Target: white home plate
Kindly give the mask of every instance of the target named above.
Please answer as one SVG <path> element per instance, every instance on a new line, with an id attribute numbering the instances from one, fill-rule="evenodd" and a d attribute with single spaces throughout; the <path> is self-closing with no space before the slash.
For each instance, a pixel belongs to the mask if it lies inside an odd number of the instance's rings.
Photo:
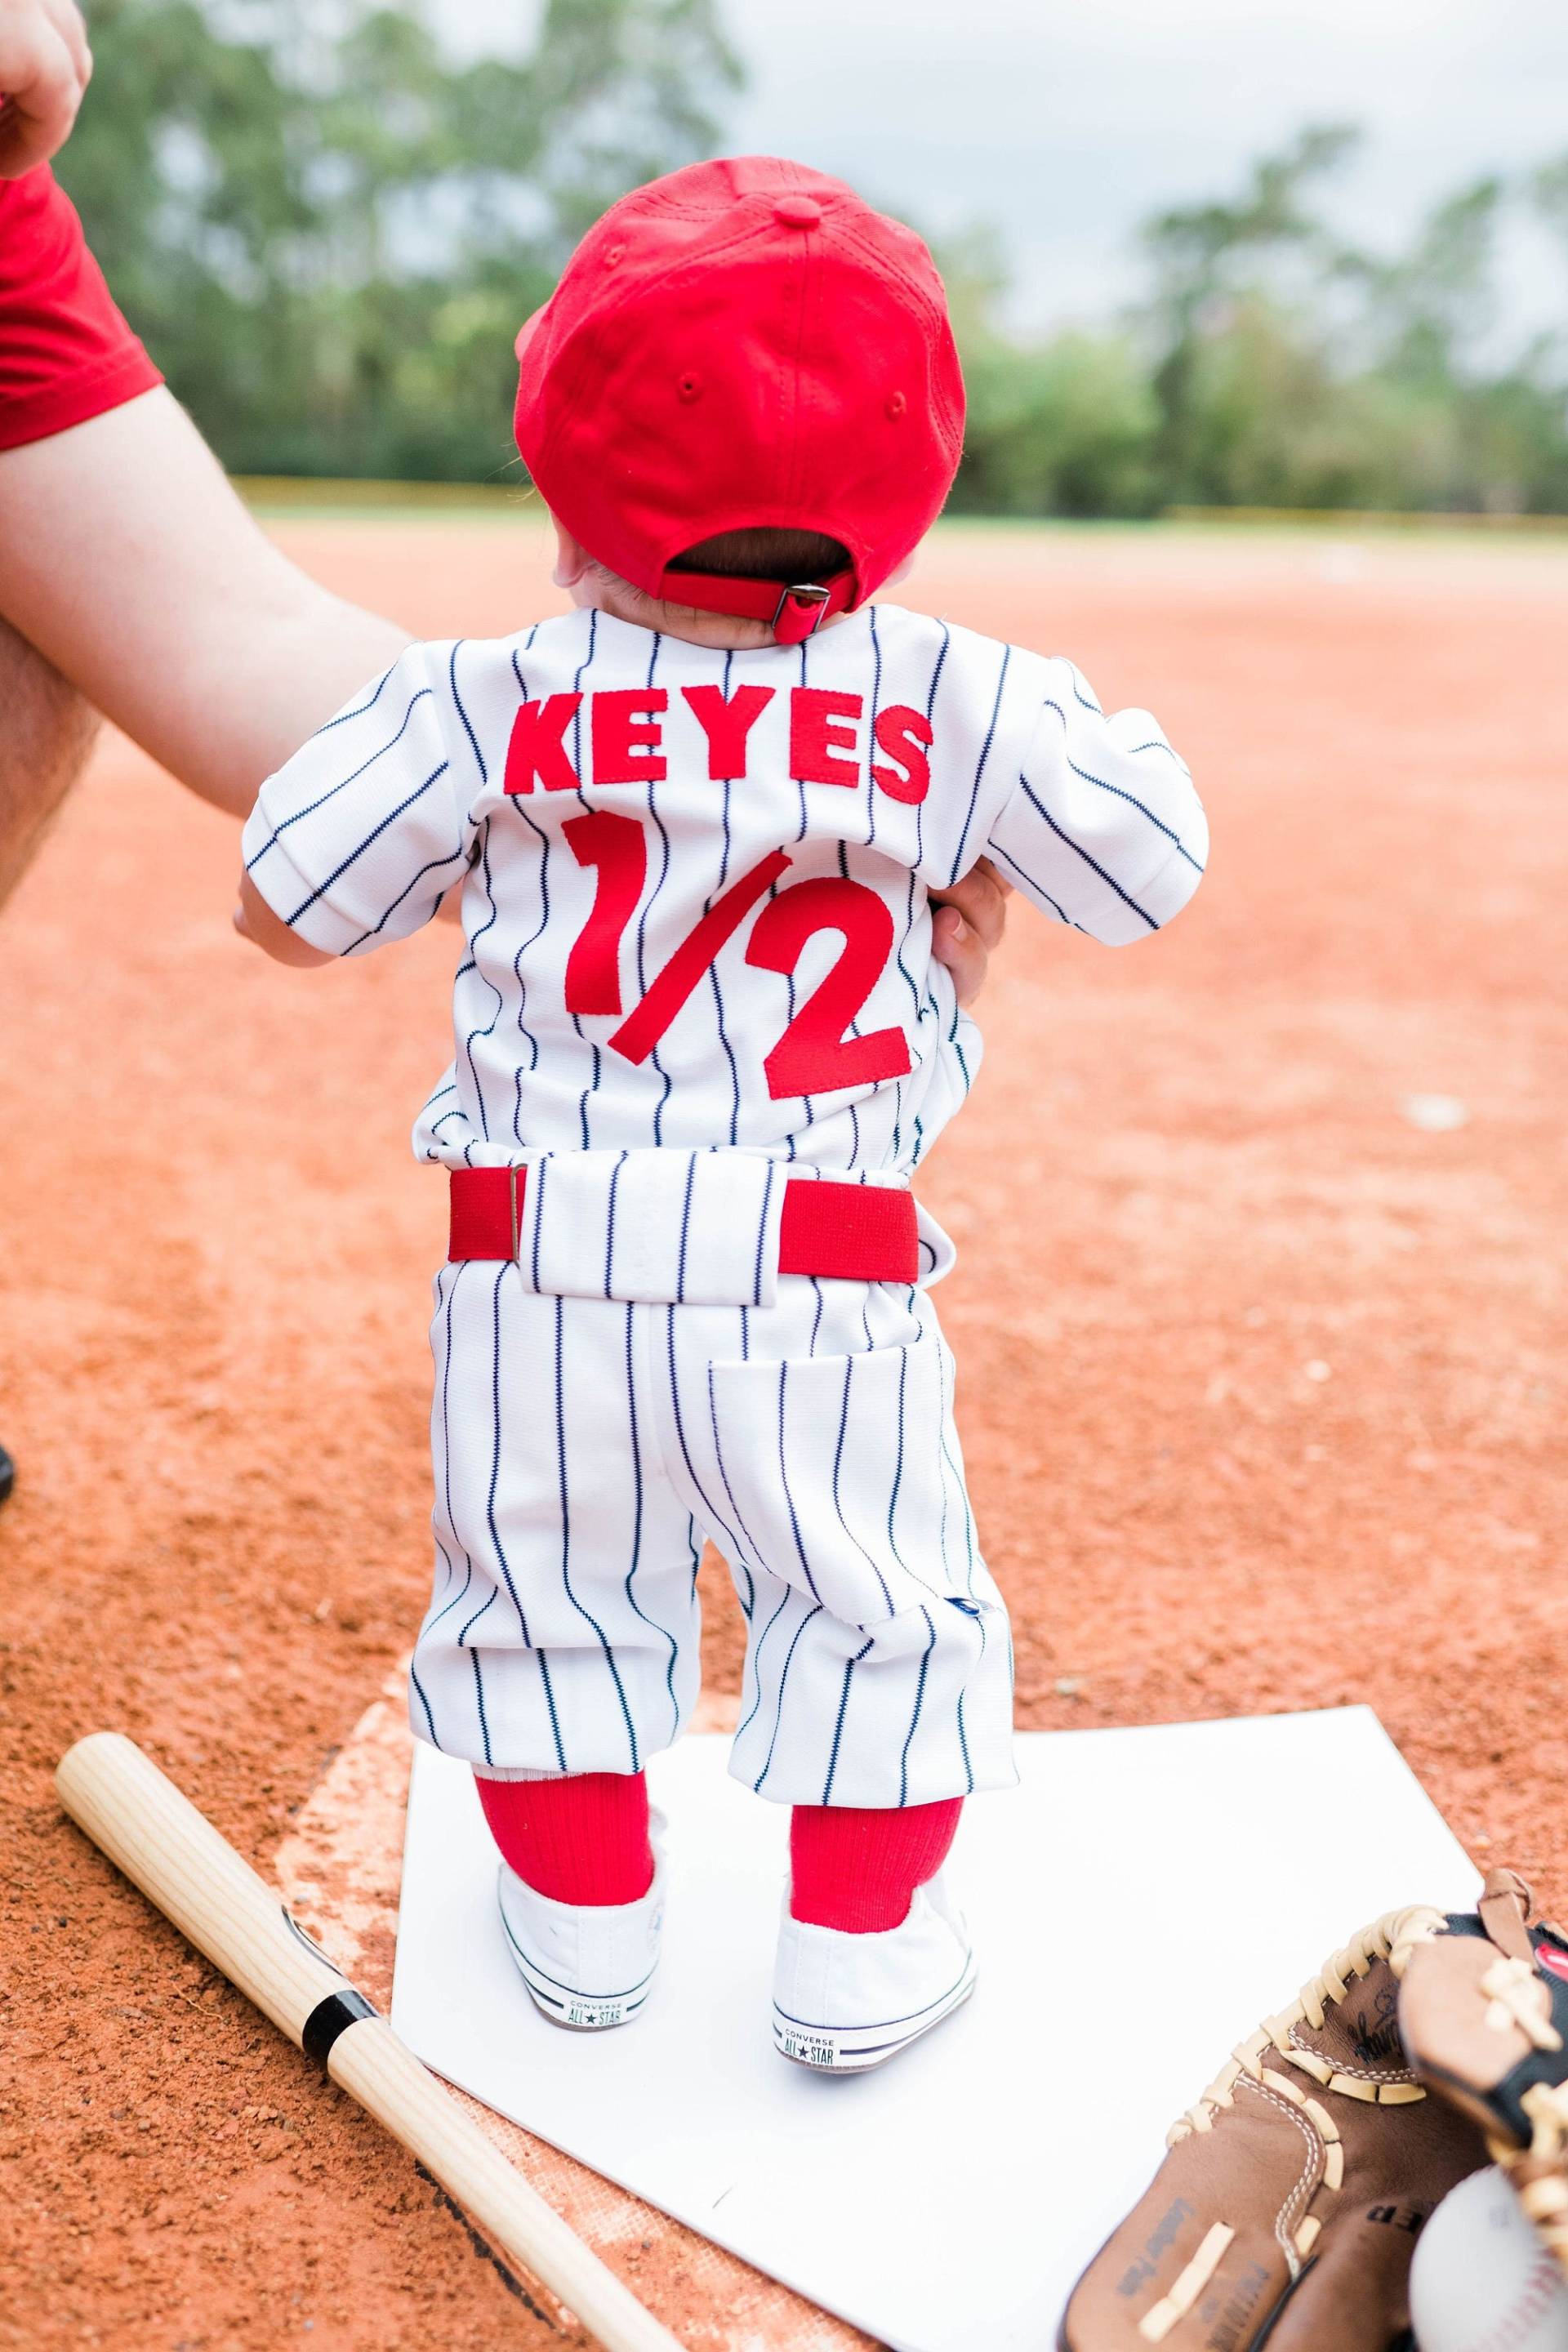
<path id="1" fill-rule="evenodd" d="M 1020 1738 L 1021 1789 L 971 1804 L 950 1871 L 972 1919 L 980 1985 L 968 2008 L 882 2072 L 830 2080 L 783 2062 L 771 2046 L 769 1981 L 788 1817 L 727 1777 L 727 1739 L 692 1736 L 649 1769 L 656 1800 L 668 1814 L 671 1886 L 664 1958 L 653 2000 L 635 2025 L 600 2035 L 567 2034 L 536 2013 L 510 1961 L 495 1905 L 495 1860 L 468 1769 L 420 1748 L 411 1790 L 391 2021 L 429 2065 L 504 2114 L 902 2352 L 1048 2352 L 1070 2284 L 1158 2163 L 1167 2126 L 1212 2079 L 1231 2047 L 1370 1918 L 1413 1900 L 1469 1908 L 1477 1874 L 1370 1711 L 1360 1707 L 1289 1717 Z"/>

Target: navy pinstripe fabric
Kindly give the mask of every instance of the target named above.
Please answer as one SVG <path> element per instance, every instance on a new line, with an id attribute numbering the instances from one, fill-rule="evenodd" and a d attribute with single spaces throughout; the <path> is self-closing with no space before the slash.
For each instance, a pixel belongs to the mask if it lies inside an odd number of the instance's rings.
<path id="1" fill-rule="evenodd" d="M 778 1682 L 772 1732 L 763 1767 L 752 1785 L 759 1794 L 773 1765 L 784 1721 L 786 1687 L 801 1640 L 809 1626 L 822 1612 L 821 1602 L 816 1602 L 803 1617 L 793 1636 Z"/>
<path id="2" fill-rule="evenodd" d="M 300 926 L 303 917 L 313 908 L 417 802 L 423 799 L 447 772 L 447 763 L 444 759 L 406 797 L 393 807 L 283 919 L 292 927 Z M 360 934 L 361 938 L 375 934 L 385 926 L 387 917 L 405 894 L 400 894 L 396 900 L 389 900 L 369 932 Z M 280 826 L 267 847 L 277 847 Z"/>
<path id="3" fill-rule="evenodd" d="M 992 711 L 975 768 L 969 805 L 961 832 L 950 879 L 954 881 L 968 869 L 966 851 L 986 765 L 994 741 L 1012 654 L 1011 646 L 1004 646 L 1002 653 Z"/>
<path id="4" fill-rule="evenodd" d="M 680 1648 L 675 1634 L 646 1613 L 636 1597 L 634 1584 L 641 1556 L 644 1502 L 643 1469 L 633 1368 L 634 1307 L 629 1304 L 626 1307 L 626 1368 L 628 1438 L 632 1466 L 634 1496 L 631 1549 L 625 1586 L 627 1600 L 640 1620 L 668 1644 L 666 1682 L 670 1706 L 670 1739 L 678 1738 L 680 1727 L 680 1710 L 675 1685 L 675 1670 Z"/>
<path id="5" fill-rule="evenodd" d="M 469 950 L 458 980 L 458 1099 L 432 1112 L 419 1149 L 452 1165 L 493 1150 L 731 1142 L 833 1171 L 908 1172 L 964 1096 L 977 1059 L 977 1040 L 931 953 L 926 893 L 986 854 L 1051 919 L 1118 944 L 1169 919 L 1195 883 L 1207 853 L 1201 813 L 1185 772 L 1145 713 L 1106 719 L 1070 666 L 888 606 L 876 606 L 794 649 L 713 654 L 588 612 L 538 625 L 518 639 L 413 648 L 370 700 L 362 695 L 264 788 L 246 841 L 258 887 L 319 946 L 363 953 L 429 919 L 443 883 L 470 861 L 464 904 Z M 628 813 L 647 827 L 646 870 L 620 955 L 623 1007 L 636 1002 L 713 900 L 763 855 L 782 849 L 790 863 L 769 900 L 825 874 L 880 897 L 893 919 L 893 951 L 865 1003 L 847 1007 L 846 1038 L 901 1029 L 910 1067 L 880 1079 L 776 1098 L 763 1066 L 829 970 L 842 942 L 824 931 L 784 972 L 750 964 L 746 925 L 725 944 L 640 1065 L 616 1055 L 614 1017 L 570 1013 L 562 1001 L 566 958 L 593 909 L 597 876 L 552 855 L 565 814 L 587 809 Z M 644 720 L 660 738 L 646 781 L 595 781 L 595 696 L 658 690 L 666 704 Z M 562 746 L 573 790 L 503 790 L 511 723 L 524 702 L 543 709 L 572 701 Z M 878 719 L 908 709 L 930 722 L 929 790 L 897 798 L 873 780 Z M 687 692 L 698 687 L 726 698 L 762 688 L 763 705 L 745 731 L 744 774 L 710 780 L 710 742 Z M 797 688 L 834 702 L 827 755 L 831 782 L 794 774 Z"/>
<path id="6" fill-rule="evenodd" d="M 405 732 L 417 705 L 430 697 L 430 688 L 422 686 L 414 692 L 403 719 L 394 735 L 345 776 L 316 798 L 279 820 L 258 848 L 245 858 L 245 870 L 252 872 L 262 857 L 278 842 L 283 833 L 314 814 L 338 794 L 349 790 L 381 759 L 395 749 Z M 335 727 L 357 717 L 373 706 L 368 704 L 327 723 L 328 728 Z"/>
<path id="7" fill-rule="evenodd" d="M 565 1303 L 559 1297 L 555 1300 L 555 1373 L 556 1443 L 559 1476 L 562 1543 L 560 1576 L 569 1601 L 593 1630 L 600 1643 L 626 1728 L 630 1759 L 627 1769 L 634 1773 L 642 1769 L 637 1734 L 613 1648 L 599 1621 L 579 1598 L 574 1589 L 570 1569 L 571 1525 L 567 1462 L 568 1458 L 567 1423 L 564 1404 L 563 1325 Z"/>
<path id="8" fill-rule="evenodd" d="M 952 1409 L 951 1368 L 928 1298 L 908 1286 L 776 1276 L 780 1162 L 798 1175 L 901 1184 L 968 1093 L 981 1043 L 932 952 L 929 896 L 988 856 L 1041 914 L 1114 946 L 1169 921 L 1203 873 L 1207 831 L 1187 772 L 1146 712 L 1105 713 L 1069 664 L 887 605 L 855 614 L 797 647 L 726 654 L 578 611 L 506 639 L 416 646 L 267 782 L 246 833 L 245 857 L 262 895 L 316 947 L 365 953 L 427 921 L 450 877 L 462 877 L 463 952 L 455 959 L 452 1058 L 418 1118 L 416 1150 L 451 1168 L 526 1162 L 518 1264 L 447 1267 L 436 1285 L 435 1561 L 409 1693 L 418 1736 L 497 1769 L 630 1771 L 679 1734 L 698 1686 L 698 1546 L 710 1538 L 730 1562 L 748 1631 L 735 1773 L 779 1801 L 912 1805 L 1007 1781 L 1011 1648 L 1002 1601 L 977 1547 Z M 616 1037 L 694 936 L 710 950 L 661 993 L 658 1032 L 637 1052 Z M 561 837 L 583 811 L 631 822 L 599 828 L 605 859 L 585 864 Z M 572 950 L 591 929 L 595 1012 L 566 1003 Z M 756 896 L 721 940 L 707 916 L 757 875 Z M 922 1280 L 941 1274 L 952 1252 L 929 1223 L 919 1236 Z"/>

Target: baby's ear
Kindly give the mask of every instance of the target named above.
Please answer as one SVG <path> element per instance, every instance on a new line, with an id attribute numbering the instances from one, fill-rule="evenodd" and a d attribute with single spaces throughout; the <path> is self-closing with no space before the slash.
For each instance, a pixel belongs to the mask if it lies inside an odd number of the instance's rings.
<path id="1" fill-rule="evenodd" d="M 552 577 L 556 586 L 569 590 L 578 584 L 592 567 L 592 559 L 559 519 L 551 515 L 556 539 L 557 551 Z"/>

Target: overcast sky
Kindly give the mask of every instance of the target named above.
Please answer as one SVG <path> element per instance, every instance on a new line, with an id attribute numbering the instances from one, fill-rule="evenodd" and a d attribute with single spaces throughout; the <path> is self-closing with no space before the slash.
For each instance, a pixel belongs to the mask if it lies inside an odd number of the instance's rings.
<path id="1" fill-rule="evenodd" d="M 840 174 L 940 231 L 987 220 L 1002 229 L 1017 281 L 1016 315 L 1040 323 L 1104 316 L 1133 290 L 1130 233 L 1151 210 L 1233 189 L 1248 158 L 1279 145 L 1307 121 L 1355 120 L 1369 132 L 1364 154 L 1345 171 L 1334 209 L 1347 230 L 1372 244 L 1398 239 L 1434 198 L 1488 171 L 1513 171 L 1568 150 L 1568 0 L 721 0 L 721 12 L 749 69 L 750 91 L 729 113 L 725 148 L 788 153 Z M 1568 259 L 1519 236 L 1510 262 L 1519 305 L 1541 320 L 1568 306 Z M 534 14 L 529 0 L 437 0 L 442 18 L 469 43 L 484 34 L 513 38 Z"/>

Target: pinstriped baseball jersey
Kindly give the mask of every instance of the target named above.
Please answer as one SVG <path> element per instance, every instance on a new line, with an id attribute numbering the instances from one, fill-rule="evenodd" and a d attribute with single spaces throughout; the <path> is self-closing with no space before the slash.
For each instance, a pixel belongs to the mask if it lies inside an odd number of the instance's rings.
<path id="1" fill-rule="evenodd" d="M 747 1627 L 745 1696 L 731 1769 L 774 1801 L 880 1807 L 925 1802 L 1010 1782 L 1011 1653 L 1005 1606 L 976 1545 L 952 1411 L 952 1361 L 920 1286 L 781 1272 L 782 1175 L 900 1188 L 970 1086 L 979 1044 L 931 950 L 928 896 L 988 855 L 1049 918 L 1115 943 L 1154 930 L 1188 898 L 1202 871 L 1206 829 L 1185 770 L 1144 713 L 1105 717 L 1074 668 L 895 608 L 868 607 L 801 646 L 726 656 L 583 611 L 505 640 L 416 646 L 265 785 L 245 835 L 247 867 L 272 908 L 317 947 L 357 954 L 426 921 L 452 879 L 466 873 L 453 1063 L 419 1117 L 415 1149 L 457 1168 L 522 1162 L 508 1255 L 443 1270 L 433 1328 L 436 1580 L 410 1677 L 415 1733 L 490 1772 L 631 1771 L 679 1734 L 698 1684 L 697 1556 L 707 1538 L 729 1562 Z M 946 1237 L 922 1222 L 921 1285 L 946 1270 Z"/>
<path id="2" fill-rule="evenodd" d="M 968 1090 L 980 1045 L 931 950 L 927 890 L 953 882 L 985 854 L 1049 918 L 1115 944 L 1141 938 L 1174 915 L 1198 884 L 1206 846 L 1205 821 L 1185 770 L 1146 713 L 1105 716 L 1074 667 L 899 608 L 871 605 L 798 646 L 726 655 L 581 610 L 506 639 L 416 646 L 265 784 L 245 835 L 246 865 L 270 907 L 316 946 L 359 954 L 416 929 L 461 875 L 467 945 L 454 995 L 454 1057 L 419 1117 L 415 1149 L 449 1165 L 500 1163 L 523 1151 L 737 1145 L 832 1172 L 907 1177 Z"/>

